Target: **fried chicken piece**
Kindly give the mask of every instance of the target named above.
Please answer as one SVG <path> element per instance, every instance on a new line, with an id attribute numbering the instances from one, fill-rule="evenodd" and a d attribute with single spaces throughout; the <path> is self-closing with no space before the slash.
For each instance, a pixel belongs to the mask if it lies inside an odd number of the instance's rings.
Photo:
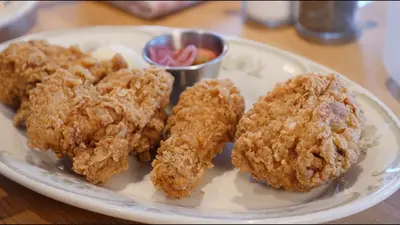
<path id="1" fill-rule="evenodd" d="M 158 109 L 140 134 L 132 143 L 132 147 L 134 151 L 139 154 L 139 160 L 145 162 L 150 160 L 150 154 L 149 150 L 155 148 L 158 143 L 160 142 L 162 133 L 164 129 L 165 123 L 168 116 L 165 109 L 169 103 L 169 97 L 172 87 L 168 87 L 167 92 L 161 100 L 159 109 Z M 107 91 L 115 87 L 119 87 L 130 88 L 126 85 L 132 80 L 132 73 L 121 74 L 118 74 L 118 78 L 111 76 L 106 77 L 97 85 L 97 89 L 101 94 L 107 93 Z M 168 83 L 173 81 L 166 79 L 164 82 Z M 157 72 L 158 68 L 153 71 Z"/>
<path id="2" fill-rule="evenodd" d="M 164 70 L 155 68 L 141 70 L 132 70 L 122 69 L 107 76 L 95 86 L 83 79 L 80 73 L 90 73 L 90 70 L 70 70 L 58 69 L 56 73 L 43 80 L 30 94 L 31 108 L 32 112 L 27 121 L 27 131 L 30 147 L 42 150 L 52 149 L 59 157 L 67 155 L 73 160 L 73 169 L 76 173 L 84 175 L 90 182 L 95 183 L 106 182 L 112 175 L 128 169 L 127 158 L 129 153 L 133 151 L 140 154 L 140 159 L 149 160 L 149 151 L 160 139 L 166 117 L 164 109 L 168 104 L 174 78 Z"/>
<path id="3" fill-rule="evenodd" d="M 164 129 L 166 120 L 167 120 L 168 116 L 164 107 L 157 111 L 150 121 L 146 126 L 141 133 L 141 136 L 134 146 L 133 145 L 134 152 L 138 153 L 139 160 L 143 162 L 147 162 L 151 160 L 150 150 L 155 148 L 160 142 L 162 138 L 162 134 Z"/>
<path id="4" fill-rule="evenodd" d="M 153 170 L 151 173 L 151 179 L 156 189 L 162 190 L 170 197 L 179 198 L 189 196 L 202 176 L 205 169 L 212 167 L 212 159 L 221 151 L 224 144 L 233 139 L 237 124 L 244 111 L 244 101 L 238 90 L 230 80 L 204 80 L 185 90 L 181 95 L 178 103 L 173 109 L 172 114 L 167 122 L 166 129 L 168 138 L 161 142 L 156 158 L 153 162 Z"/>
<path id="5" fill-rule="evenodd" d="M 81 51 L 78 47 L 74 46 L 67 48 L 50 44 L 46 41 L 42 40 L 33 40 L 33 41 L 13 43 L 0 53 L 0 102 L 19 109 L 14 118 L 14 124 L 17 126 L 25 122 L 26 117 L 29 113 L 30 104 L 28 100 L 29 98 L 29 91 L 44 79 L 53 73 L 59 68 L 68 68 L 77 65 L 81 65 L 91 70 L 91 76 L 86 79 L 92 83 L 95 83 L 103 77 L 109 72 L 128 67 L 126 63 L 120 55 L 109 61 L 99 62 L 89 55 Z"/>
<path id="6" fill-rule="evenodd" d="M 282 187 L 288 191 L 307 192 L 314 188 L 321 186 L 345 173 L 352 164 L 356 162 L 360 152 L 358 145 L 361 133 L 361 127 L 364 120 L 363 113 L 350 92 L 340 78 L 333 74 L 324 75 L 314 74 L 307 74 L 297 76 L 282 84 L 278 84 L 273 90 L 265 96 L 260 98 L 256 104 L 241 119 L 237 129 L 235 146 L 232 155 L 232 163 L 242 171 L 250 172 L 255 179 L 266 182 L 276 188 Z"/>

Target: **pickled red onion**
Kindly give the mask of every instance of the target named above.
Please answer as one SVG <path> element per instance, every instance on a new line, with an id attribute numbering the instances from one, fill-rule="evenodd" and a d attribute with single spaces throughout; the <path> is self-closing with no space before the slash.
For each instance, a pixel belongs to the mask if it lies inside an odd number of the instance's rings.
<path id="1" fill-rule="evenodd" d="M 161 65 L 168 66 L 178 66 L 176 60 L 175 60 L 170 56 L 172 55 L 166 55 L 165 57 L 160 59 L 157 63 Z"/>
<path id="2" fill-rule="evenodd" d="M 197 55 L 197 47 L 193 45 L 189 45 L 182 49 L 174 52 L 167 47 L 165 46 L 152 46 L 149 48 L 150 58 L 153 61 L 161 65 L 168 66 L 192 66 Z"/>
<path id="3" fill-rule="evenodd" d="M 172 55 L 173 53 L 173 51 L 167 47 L 165 46 L 152 46 L 149 48 L 150 58 L 152 60 L 160 64 L 159 61 L 160 60 L 166 56 L 168 55 Z"/>
<path id="4" fill-rule="evenodd" d="M 180 66 L 191 66 L 193 63 L 197 55 L 197 50 L 196 46 L 192 45 L 189 45 L 183 49 L 179 50 L 174 53 L 174 59 L 178 62 Z"/>

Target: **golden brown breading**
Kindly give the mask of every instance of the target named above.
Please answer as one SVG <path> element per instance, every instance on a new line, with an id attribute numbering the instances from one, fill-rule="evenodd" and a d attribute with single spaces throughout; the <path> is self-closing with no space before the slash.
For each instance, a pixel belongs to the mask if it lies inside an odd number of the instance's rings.
<path id="1" fill-rule="evenodd" d="M 109 72 L 128 67 L 126 63 L 121 56 L 116 57 L 111 61 L 99 62 L 75 46 L 68 48 L 50 44 L 46 41 L 42 40 L 32 40 L 34 41 L 12 43 L 4 50 L 0 54 L 0 102 L 16 108 L 20 108 L 14 118 L 14 122 L 17 126 L 25 122 L 26 116 L 29 115 L 29 91 L 44 79 L 53 73 L 59 68 L 68 68 L 75 65 L 80 65 L 90 69 L 92 77 L 86 79 L 94 84 Z"/>
<path id="2" fill-rule="evenodd" d="M 173 81 L 173 77 L 164 70 L 155 68 L 132 70 L 123 69 L 109 75 L 95 86 L 83 79 L 80 73 L 90 73 L 90 71 L 81 68 L 84 72 L 77 70 L 66 70 L 60 69 L 55 73 L 47 78 L 34 89 L 30 93 L 31 108 L 32 112 L 27 121 L 27 131 L 30 147 L 42 150 L 53 149 L 59 156 L 68 155 L 73 161 L 73 171 L 83 175 L 92 183 L 106 182 L 112 175 L 127 169 L 127 155 L 132 151 L 139 153 L 142 160 L 149 160 L 148 153 L 160 138 L 166 116 L 163 111 L 168 103 Z"/>
<path id="3" fill-rule="evenodd" d="M 242 118 L 239 123 L 236 135 L 236 141 L 232 157 L 233 164 L 244 172 L 250 172 L 255 179 L 265 181 L 275 188 L 282 187 L 289 191 L 307 192 L 322 185 L 346 172 L 352 164 L 356 162 L 360 152 L 358 145 L 364 116 L 354 99 L 342 80 L 338 76 L 331 74 L 325 75 L 307 74 L 297 76 L 282 84 L 278 84 L 272 91 L 258 101 Z"/>
<path id="4" fill-rule="evenodd" d="M 168 117 L 166 111 L 163 107 L 162 109 L 158 110 L 145 127 L 141 133 L 139 141 L 133 142 L 136 144 L 132 146 L 134 152 L 138 153 L 139 160 L 143 162 L 147 162 L 151 160 L 150 150 L 155 148 L 160 142 L 162 138 L 162 134 L 165 126 L 165 123 Z"/>
<path id="5" fill-rule="evenodd" d="M 212 159 L 221 151 L 224 144 L 233 139 L 237 123 L 244 112 L 244 101 L 238 90 L 230 80 L 204 80 L 185 90 L 181 95 L 178 103 L 173 109 L 172 116 L 168 119 L 166 129 L 168 137 L 166 141 L 162 141 L 156 157 L 152 164 L 154 168 L 151 174 L 151 180 L 156 188 L 164 191 L 168 196 L 178 198 L 189 196 L 202 176 L 205 169 L 212 167 Z"/>

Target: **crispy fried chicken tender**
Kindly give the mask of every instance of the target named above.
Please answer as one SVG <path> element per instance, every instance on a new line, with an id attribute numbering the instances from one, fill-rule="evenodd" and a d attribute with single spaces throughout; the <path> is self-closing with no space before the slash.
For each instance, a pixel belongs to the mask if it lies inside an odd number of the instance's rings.
<path id="1" fill-rule="evenodd" d="M 186 197 L 190 195 L 198 183 L 203 174 L 205 169 L 212 167 L 212 159 L 221 151 L 224 144 L 233 139 L 236 130 L 236 126 L 244 111 L 244 101 L 238 90 L 230 80 L 204 80 L 185 90 L 181 95 L 178 103 L 173 109 L 172 114 L 166 124 L 167 139 L 161 142 L 156 159 L 152 162 L 153 169 L 151 173 L 151 180 L 156 188 L 164 191 L 167 196 L 175 198 Z"/>
<path id="2" fill-rule="evenodd" d="M 232 156 L 232 163 L 242 171 L 249 172 L 255 179 L 266 182 L 276 188 L 283 188 L 289 191 L 302 192 L 307 192 L 328 182 L 338 177 L 344 173 L 356 162 L 360 152 L 358 145 L 361 133 L 361 127 L 364 120 L 363 114 L 352 95 L 340 78 L 333 74 L 322 75 L 318 74 L 307 74 L 297 76 L 282 84 L 278 84 L 272 91 L 265 96 L 260 98 L 256 104 L 241 118 L 236 135 L 236 141 Z"/>
<path id="3" fill-rule="evenodd" d="M 27 131 L 30 147 L 42 150 L 52 149 L 60 157 L 66 154 L 73 160 L 73 171 L 84 176 L 93 184 L 105 182 L 113 175 L 127 169 L 129 152 L 138 153 L 141 160 L 150 160 L 149 150 L 156 145 L 160 139 L 166 117 L 164 109 L 168 104 L 173 82 L 173 77 L 163 69 L 152 68 L 132 70 L 122 69 L 109 75 L 94 86 L 85 77 L 89 76 L 92 72 L 82 67 L 72 70 L 59 69 L 52 75 L 46 78 L 30 92 L 31 114 L 27 120 Z"/>
<path id="4" fill-rule="evenodd" d="M 91 77 L 87 77 L 88 82 L 95 83 L 105 76 L 107 73 L 128 67 L 126 63 L 121 56 L 114 57 L 114 60 L 100 62 L 96 60 L 88 54 L 81 51 L 78 47 L 74 46 L 67 48 L 50 44 L 46 41 L 42 40 L 33 40 L 26 42 L 19 42 L 10 44 L 7 48 L 0 53 L 0 102 L 11 106 L 15 108 L 19 109 L 14 118 L 14 124 L 17 126 L 24 123 L 29 112 L 30 105 L 29 100 L 29 91 L 36 87 L 38 83 L 55 72 L 59 68 L 67 69 L 76 65 L 80 65 L 91 70 Z"/>

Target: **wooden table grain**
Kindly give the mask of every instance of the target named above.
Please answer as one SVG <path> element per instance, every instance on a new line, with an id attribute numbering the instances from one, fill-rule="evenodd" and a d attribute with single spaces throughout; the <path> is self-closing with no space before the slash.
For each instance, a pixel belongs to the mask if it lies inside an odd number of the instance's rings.
<path id="1" fill-rule="evenodd" d="M 100 25 L 156 25 L 208 29 L 225 34 L 238 36 L 261 42 L 299 54 L 333 69 L 343 74 L 372 92 L 400 117 L 400 103 L 386 88 L 388 77 L 382 61 L 382 54 L 385 26 L 386 2 L 375 2 L 361 9 L 361 19 L 369 25 L 365 29 L 359 41 L 349 44 L 338 46 L 323 46 L 307 42 L 299 38 L 292 27 L 270 30 L 257 26 L 251 26 L 242 22 L 240 15 L 240 2 L 225 2 L 207 2 L 165 18 L 154 21 L 141 20 L 102 3 L 96 2 L 41 2 L 36 11 L 26 22 L 21 21 L 17 22 L 0 35 L 3 39 L 23 34 L 70 27 Z M 0 224 L 19 224 L 34 223 L 38 224 L 53 223 L 127 223 L 129 222 L 91 212 L 61 203 L 31 191 L 0 175 Z M 358 214 L 332 222 L 335 223 L 400 223 L 400 192 L 397 192 L 385 201 L 378 205 Z M 20 32 L 28 26 L 28 32 Z"/>

